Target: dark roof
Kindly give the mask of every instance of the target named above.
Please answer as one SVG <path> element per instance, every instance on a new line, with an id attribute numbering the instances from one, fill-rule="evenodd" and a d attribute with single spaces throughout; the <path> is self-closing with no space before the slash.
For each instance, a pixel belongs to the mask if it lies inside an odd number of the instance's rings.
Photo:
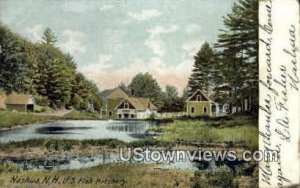
<path id="1" fill-rule="evenodd" d="M 34 104 L 34 99 L 31 97 L 33 96 L 21 94 L 11 94 L 9 95 L 8 95 L 5 101 L 5 104 Z"/>

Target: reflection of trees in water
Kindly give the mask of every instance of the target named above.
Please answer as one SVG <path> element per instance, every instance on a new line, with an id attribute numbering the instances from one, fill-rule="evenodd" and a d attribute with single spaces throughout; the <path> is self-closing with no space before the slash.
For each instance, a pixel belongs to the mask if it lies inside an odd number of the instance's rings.
<path id="1" fill-rule="evenodd" d="M 157 125 L 153 122 L 132 122 L 128 121 L 126 122 L 119 122 L 116 124 L 108 126 L 107 128 L 114 131 L 123 132 L 130 132 L 139 133 L 143 133 L 148 129 L 151 127 Z"/>

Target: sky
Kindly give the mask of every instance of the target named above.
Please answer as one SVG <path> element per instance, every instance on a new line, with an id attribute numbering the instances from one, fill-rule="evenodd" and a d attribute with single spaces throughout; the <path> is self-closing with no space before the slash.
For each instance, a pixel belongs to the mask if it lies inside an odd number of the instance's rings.
<path id="1" fill-rule="evenodd" d="M 40 42 L 44 30 L 48 27 L 54 31 L 58 39 L 56 46 L 60 48 L 65 52 L 71 54 L 78 66 L 78 70 L 96 83 L 101 90 L 116 87 L 122 82 L 128 84 L 137 73 L 150 72 L 163 89 L 167 85 L 177 86 L 180 93 L 187 84 L 194 62 L 193 57 L 205 41 L 211 44 L 216 42 L 219 31 L 223 26 L 222 17 L 229 13 L 235 0 L 50 0 L 0 0 L 0 21 L 13 31 L 33 42 Z"/>

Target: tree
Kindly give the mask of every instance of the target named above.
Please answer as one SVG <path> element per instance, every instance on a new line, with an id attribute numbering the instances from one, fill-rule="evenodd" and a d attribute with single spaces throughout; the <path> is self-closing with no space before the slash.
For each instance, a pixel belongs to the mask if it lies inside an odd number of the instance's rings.
<path id="1" fill-rule="evenodd" d="M 0 71 L 0 87 L 4 89 L 6 92 L 10 93 L 14 91 L 19 92 L 28 93 L 30 89 L 29 90 L 31 80 L 29 74 L 30 68 L 26 54 L 24 50 L 26 43 L 22 38 L 14 34 L 6 27 L 0 24 L 0 44 L 1 48 Z"/>
<path id="2" fill-rule="evenodd" d="M 162 111 L 169 112 L 178 112 L 183 110 L 184 105 L 184 101 L 178 95 L 178 91 L 176 87 L 175 86 L 171 86 L 167 85 L 165 89 L 164 96 L 164 101 L 163 105 L 160 110 Z"/>
<path id="3" fill-rule="evenodd" d="M 87 104 L 92 104 L 95 110 L 100 110 L 101 106 L 101 99 L 99 95 L 99 90 L 96 84 L 86 79 L 82 74 L 78 73 L 76 64 L 70 54 L 66 54 L 56 47 L 54 45 L 57 40 L 54 32 L 49 28 L 46 29 L 42 38 L 43 43 L 32 43 L 13 33 L 6 27 L 0 24 L 0 89 L 7 93 L 16 92 L 33 94 L 39 105 L 49 105 L 54 108 L 59 108 L 73 105 L 76 109 Z"/>
<path id="4" fill-rule="evenodd" d="M 229 84 L 232 89 L 231 94 L 228 100 L 233 106 L 241 106 L 241 101 L 246 96 L 250 96 L 252 100 L 253 110 L 257 112 L 258 100 L 258 26 L 258 0 L 239 0 L 233 7 L 231 13 L 224 17 L 224 24 L 225 28 L 218 37 L 218 41 L 215 46 L 220 49 L 219 57 L 221 65 L 219 67 L 225 83 Z"/>
<path id="5" fill-rule="evenodd" d="M 212 65 L 214 61 L 214 53 L 212 49 L 209 45 L 208 43 L 204 43 L 199 51 L 194 58 L 195 60 L 194 67 L 192 71 L 192 74 L 189 79 L 188 84 L 189 91 L 189 95 L 192 95 L 196 90 L 200 89 L 205 92 L 208 93 L 210 84 L 211 70 Z"/>
<path id="6" fill-rule="evenodd" d="M 130 90 L 132 95 L 138 97 L 145 97 L 150 98 L 150 99 L 153 103 L 159 107 L 162 105 L 163 101 L 163 95 L 160 87 L 157 81 L 153 78 L 151 74 L 147 73 L 139 73 L 134 77 L 129 85 Z"/>
<path id="7" fill-rule="evenodd" d="M 47 29 L 44 31 L 42 39 L 43 43 L 50 45 L 54 45 L 57 40 L 57 38 L 54 32 L 51 32 L 53 31 L 49 28 L 45 28 Z"/>
<path id="8" fill-rule="evenodd" d="M 120 88 L 126 93 L 129 95 L 131 95 L 130 90 L 128 87 L 127 85 L 126 87 L 126 84 L 122 82 L 117 86 Z"/>

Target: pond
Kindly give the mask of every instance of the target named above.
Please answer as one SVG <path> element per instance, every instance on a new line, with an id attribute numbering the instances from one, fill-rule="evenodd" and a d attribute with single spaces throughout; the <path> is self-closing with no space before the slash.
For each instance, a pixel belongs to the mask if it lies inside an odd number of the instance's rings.
<path id="1" fill-rule="evenodd" d="M 150 127 L 157 126 L 157 123 L 153 121 L 124 121 L 110 120 L 106 121 L 102 120 L 93 120 L 73 121 L 58 121 L 46 123 L 39 124 L 35 124 L 14 129 L 0 132 L 0 143 L 7 143 L 12 141 L 16 142 L 20 141 L 24 141 L 32 139 L 75 139 L 79 140 L 88 139 L 98 139 L 115 138 L 127 142 L 129 142 L 150 137 L 146 132 Z"/>
<path id="2" fill-rule="evenodd" d="M 7 143 L 12 141 L 16 142 L 20 141 L 24 141 L 32 139 L 75 139 L 79 140 L 88 139 L 98 139 L 115 138 L 127 142 L 129 142 L 141 139 L 151 138 L 154 136 L 147 133 L 147 130 L 151 127 L 156 126 L 160 126 L 157 122 L 151 121 L 101 121 L 97 120 L 71 121 L 59 121 L 39 124 L 35 124 L 14 129 L 0 132 L 0 143 Z M 57 170 L 72 169 L 87 168 L 107 163 L 116 163 L 125 162 L 120 160 L 120 156 L 114 155 L 110 156 L 96 155 L 98 156 L 76 157 L 46 157 L 38 159 L 32 159 L 16 158 L 12 157 L 8 158 L 0 158 L 0 163 L 5 162 L 10 162 L 16 164 L 21 168 L 25 170 Z M 161 168 L 170 169 L 175 169 L 196 171 L 200 170 L 216 169 L 218 166 L 225 165 L 232 170 L 237 166 L 241 165 L 245 162 L 231 162 L 227 161 L 219 163 L 213 161 L 209 162 L 189 161 L 182 162 L 178 161 L 171 162 L 159 161 Z M 139 163 L 149 163 L 146 161 L 142 161 Z"/>

